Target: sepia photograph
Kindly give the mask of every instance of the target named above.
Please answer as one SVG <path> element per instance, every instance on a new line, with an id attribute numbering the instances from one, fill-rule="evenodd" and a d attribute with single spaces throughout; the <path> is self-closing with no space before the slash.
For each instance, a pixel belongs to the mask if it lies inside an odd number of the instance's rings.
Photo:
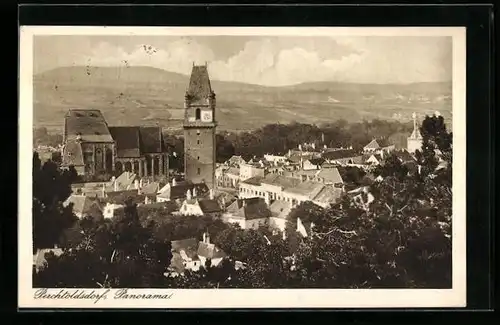
<path id="1" fill-rule="evenodd" d="M 20 136 L 19 302 L 30 307 L 280 307 L 440 307 L 465 305 L 465 28 L 357 28 L 117 27 L 21 27 L 20 72 Z"/>

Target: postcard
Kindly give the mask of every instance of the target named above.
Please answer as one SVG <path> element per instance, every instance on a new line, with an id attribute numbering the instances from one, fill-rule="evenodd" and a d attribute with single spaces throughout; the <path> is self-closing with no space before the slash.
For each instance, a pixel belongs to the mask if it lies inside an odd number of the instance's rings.
<path id="1" fill-rule="evenodd" d="M 20 26 L 19 205 L 18 209 L 19 308 L 405 308 L 466 306 L 466 188 L 465 27 L 166 27 Z"/>

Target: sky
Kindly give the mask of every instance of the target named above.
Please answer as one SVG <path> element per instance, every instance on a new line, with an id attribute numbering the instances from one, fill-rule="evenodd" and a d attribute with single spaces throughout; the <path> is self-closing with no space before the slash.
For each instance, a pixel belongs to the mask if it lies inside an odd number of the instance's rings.
<path id="1" fill-rule="evenodd" d="M 380 36 L 347 36 L 335 37 L 317 36 L 311 37 L 277 36 L 127 36 L 44 35 L 34 37 L 34 74 L 59 67 L 76 65 L 103 66 L 149 66 L 184 74 L 190 74 L 192 64 L 203 64 L 207 63 L 211 79 L 218 80 L 243 82 L 268 86 L 283 86 L 311 82 L 329 81 L 363 83 L 403 83 L 452 81 L 452 37 Z"/>

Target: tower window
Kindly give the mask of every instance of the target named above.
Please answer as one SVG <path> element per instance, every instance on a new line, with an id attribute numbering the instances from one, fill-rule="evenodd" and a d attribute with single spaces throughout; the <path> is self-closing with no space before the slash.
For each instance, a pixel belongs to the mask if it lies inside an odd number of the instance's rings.
<path id="1" fill-rule="evenodd" d="M 199 167 L 197 170 L 197 174 L 200 175 L 201 174 L 201 170 Z"/>
<path id="2" fill-rule="evenodd" d="M 196 120 L 200 120 L 201 116 L 201 112 L 200 108 L 197 108 L 195 112 L 195 118 Z"/>

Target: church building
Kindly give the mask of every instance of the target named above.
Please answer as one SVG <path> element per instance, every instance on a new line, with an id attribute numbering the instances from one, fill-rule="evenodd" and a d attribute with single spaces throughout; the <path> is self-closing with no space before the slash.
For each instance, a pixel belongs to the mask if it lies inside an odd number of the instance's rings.
<path id="1" fill-rule="evenodd" d="M 207 65 L 197 66 L 193 65 L 188 88 L 185 95 L 184 107 L 185 111 L 184 120 L 184 139 L 185 179 L 193 183 L 205 183 L 209 189 L 213 189 L 215 185 L 216 142 L 216 127 L 217 125 L 215 115 L 216 103 L 215 94 L 212 89 L 208 72 Z"/>
<path id="2" fill-rule="evenodd" d="M 71 109 L 66 114 L 64 124 L 62 162 L 62 167 L 74 166 L 79 175 L 94 176 L 92 175 L 117 174 L 126 171 L 136 173 L 139 177 L 148 176 L 168 175 L 168 157 L 162 134 L 161 127 L 123 126 L 109 127 L 101 111 L 92 109 Z"/>
<path id="3" fill-rule="evenodd" d="M 414 153 L 418 150 L 421 150 L 422 146 L 422 143 L 423 139 L 421 134 L 419 128 L 417 121 L 417 116 L 414 112 L 412 116 L 413 120 L 414 128 L 412 133 L 408 139 L 407 137 L 407 151 L 413 154 Z"/>

